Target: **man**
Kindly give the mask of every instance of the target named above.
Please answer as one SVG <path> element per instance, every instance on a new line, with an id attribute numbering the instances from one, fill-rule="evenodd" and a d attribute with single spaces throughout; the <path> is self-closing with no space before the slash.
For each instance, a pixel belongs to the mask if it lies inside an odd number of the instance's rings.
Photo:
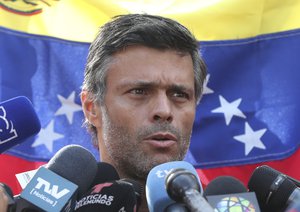
<path id="1" fill-rule="evenodd" d="M 205 64 L 198 54 L 198 43 L 192 35 L 185 27 L 174 21 L 163 17 L 140 14 L 132 14 L 117 17 L 103 26 L 90 47 L 85 71 L 85 75 L 81 97 L 84 112 L 86 119 L 86 125 L 92 136 L 94 144 L 99 148 L 101 160 L 112 164 L 117 170 L 121 178 L 131 178 L 145 184 L 148 173 L 153 167 L 162 163 L 183 159 L 189 147 L 196 106 L 200 99 L 206 74 Z M 145 198 L 139 211 L 147 210 Z"/>

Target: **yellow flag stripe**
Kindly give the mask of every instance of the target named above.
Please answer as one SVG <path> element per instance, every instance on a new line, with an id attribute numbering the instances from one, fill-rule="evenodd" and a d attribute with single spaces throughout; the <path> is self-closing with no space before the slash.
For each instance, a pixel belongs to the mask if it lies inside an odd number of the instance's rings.
<path id="1" fill-rule="evenodd" d="M 112 0 L 108 1 L 94 0 L 36 0 L 18 1 L 0 0 L 0 26 L 29 33 L 56 37 L 64 39 L 84 42 L 88 42 L 92 41 L 99 27 L 116 15 L 132 13 L 145 13 L 161 15 L 175 19 L 190 29 L 196 36 L 198 40 L 217 40 L 245 38 L 263 34 L 289 30 L 292 29 L 300 28 L 300 0 L 207 0 Z M 32 4 L 25 3 L 32 2 Z"/>

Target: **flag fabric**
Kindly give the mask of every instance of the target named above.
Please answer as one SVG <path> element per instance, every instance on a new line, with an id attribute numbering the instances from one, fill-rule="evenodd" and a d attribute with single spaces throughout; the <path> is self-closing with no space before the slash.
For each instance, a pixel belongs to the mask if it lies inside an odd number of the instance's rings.
<path id="1" fill-rule="evenodd" d="M 252 38 L 227 41 L 202 42 L 202 52 L 208 67 L 208 82 L 205 88 L 205 94 L 198 108 L 190 150 L 193 163 L 197 168 L 202 168 L 207 177 L 215 171 L 218 176 L 221 166 L 222 174 L 233 175 L 247 182 L 253 169 L 260 164 L 264 164 L 268 161 L 273 161 L 269 165 L 299 179 L 300 173 L 298 168 L 299 141 L 300 133 L 298 129 L 299 120 L 296 114 L 300 114 L 300 99 L 299 95 L 300 85 L 298 81 L 300 77 L 299 71 L 300 65 L 297 59 L 297 53 L 300 49 L 300 29 L 257 36 Z M 283 164 L 279 162 L 273 163 L 283 159 L 287 160 Z M 255 164 L 247 168 L 240 165 Z"/>
<path id="2" fill-rule="evenodd" d="M 42 128 L 39 134 L 8 150 L 0 156 L 1 171 L 0 181 L 9 185 L 17 195 L 21 189 L 14 174 L 34 169 L 45 163 L 62 147 L 69 144 L 78 144 L 87 148 L 99 159 L 99 152 L 92 146 L 90 137 L 82 126 L 83 118 L 79 96 L 88 48 L 99 27 L 115 15 L 140 12 L 161 15 L 175 19 L 190 29 L 199 41 L 199 49 L 207 65 L 208 71 L 203 97 L 197 109 L 190 148 L 185 160 L 193 164 L 199 173 L 202 182 L 206 184 L 217 176 L 224 175 L 235 176 L 246 184 L 254 168 L 262 164 L 266 164 L 299 180 L 300 174 L 297 163 L 300 158 L 299 146 L 300 132 L 297 128 L 299 124 L 300 104 L 299 85 L 300 73 L 300 62 L 297 55 L 300 50 L 300 1 L 223 0 L 207 1 L 203 0 L 175 1 L 125 1 L 117 0 L 106 2 L 89 0 L 75 1 L 65 0 L 49 1 L 0 1 L 0 102 L 23 94 L 31 100 L 42 124 Z"/>

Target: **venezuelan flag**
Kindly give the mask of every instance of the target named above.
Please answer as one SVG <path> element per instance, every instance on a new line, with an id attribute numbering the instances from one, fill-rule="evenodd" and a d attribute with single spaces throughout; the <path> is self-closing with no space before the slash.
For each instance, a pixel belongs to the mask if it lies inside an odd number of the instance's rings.
<path id="1" fill-rule="evenodd" d="M 300 171 L 297 163 L 300 159 L 299 143 L 300 143 L 299 119 L 300 111 L 300 61 L 297 56 L 300 50 L 300 0 L 210 0 L 174 0 L 164 1 L 150 0 L 146 1 L 128 0 L 97 1 L 93 0 L 29 0 L 25 1 L 1 0 L 0 5 L 0 102 L 21 95 L 26 96 L 32 101 L 42 123 L 41 132 L 33 138 L 7 151 L 0 156 L 1 173 L 0 181 L 8 184 L 16 195 L 22 190 L 14 174 L 34 169 L 47 162 L 59 149 L 68 144 L 73 143 L 87 147 L 99 158 L 97 151 L 93 148 L 89 136 L 81 126 L 83 117 L 79 98 L 80 88 L 83 78 L 83 72 L 89 45 L 95 36 L 99 27 L 116 15 L 132 13 L 143 13 L 156 14 L 175 19 L 190 29 L 199 41 L 200 51 L 206 62 L 209 74 L 206 80 L 204 96 L 198 107 L 192 138 L 191 146 L 185 159 L 196 167 L 202 182 L 206 184 L 219 175 L 230 175 L 238 178 L 246 184 L 254 168 L 262 164 L 268 165 L 296 179 L 300 179 Z"/>

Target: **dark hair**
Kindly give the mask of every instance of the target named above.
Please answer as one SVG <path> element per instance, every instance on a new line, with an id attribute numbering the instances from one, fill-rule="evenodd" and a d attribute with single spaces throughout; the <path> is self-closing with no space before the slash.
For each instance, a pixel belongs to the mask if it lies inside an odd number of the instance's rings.
<path id="1" fill-rule="evenodd" d="M 201 97 L 203 89 L 203 85 L 206 75 L 206 69 L 203 59 L 199 56 L 198 47 L 199 49 L 198 42 L 188 29 L 174 20 L 164 17 L 145 14 L 129 14 L 114 17 L 112 20 L 101 27 L 99 32 L 95 39 L 91 44 L 88 55 L 83 84 L 83 90 L 89 91 L 89 97 L 93 101 L 100 103 L 103 103 L 106 86 L 106 77 L 113 54 L 122 50 L 129 46 L 140 45 L 163 50 L 174 50 L 183 53 L 187 53 L 191 55 L 194 67 L 195 85 L 195 97 L 198 103 Z M 95 128 L 86 121 L 87 129 L 92 133 L 92 137 L 96 133 Z"/>

